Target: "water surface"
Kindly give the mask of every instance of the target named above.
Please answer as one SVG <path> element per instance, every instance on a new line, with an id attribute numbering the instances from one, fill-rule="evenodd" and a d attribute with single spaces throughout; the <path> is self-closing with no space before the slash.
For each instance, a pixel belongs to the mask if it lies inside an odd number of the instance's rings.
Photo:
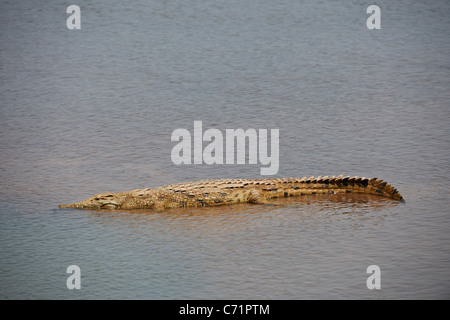
<path id="1" fill-rule="evenodd" d="M 81 30 L 66 29 L 66 5 L 50 0 L 36 4 L 29 1 L 1 1 L 0 17 L 0 298 L 5 299 L 364 299 L 450 299 L 450 252 L 448 208 L 450 66 L 449 9 L 448 1 L 377 1 L 381 9 L 381 30 L 366 29 L 366 5 L 355 1 L 134 1 L 132 6 L 118 1 L 76 1 L 81 9 Z M 176 128 L 192 130 L 196 120 L 203 122 L 204 129 L 280 129 L 280 168 L 276 177 L 331 175 L 354 175 L 383 178 L 398 188 L 407 201 L 404 205 L 387 199 L 359 196 L 312 197 L 285 200 L 282 205 L 264 206 L 245 205 L 165 211 L 96 212 L 57 209 L 57 204 L 78 201 L 100 192 L 151 188 L 175 182 L 215 178 L 260 178 L 260 165 L 173 165 L 170 156 L 174 143 L 169 139 Z M 66 268 L 73 264 L 81 266 L 82 290 L 68 290 Z M 381 268 L 381 290 L 368 290 L 366 268 L 374 264 Z"/>

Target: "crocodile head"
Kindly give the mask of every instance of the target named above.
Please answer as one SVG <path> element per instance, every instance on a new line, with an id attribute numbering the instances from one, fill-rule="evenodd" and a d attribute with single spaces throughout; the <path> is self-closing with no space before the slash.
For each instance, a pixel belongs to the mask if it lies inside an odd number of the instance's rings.
<path id="1" fill-rule="evenodd" d="M 63 208 L 89 209 L 113 209 L 120 208 L 125 199 L 126 195 L 121 193 L 115 193 L 105 192 L 107 193 L 98 194 L 91 197 L 85 200 L 71 204 L 61 205 L 58 207 Z"/>

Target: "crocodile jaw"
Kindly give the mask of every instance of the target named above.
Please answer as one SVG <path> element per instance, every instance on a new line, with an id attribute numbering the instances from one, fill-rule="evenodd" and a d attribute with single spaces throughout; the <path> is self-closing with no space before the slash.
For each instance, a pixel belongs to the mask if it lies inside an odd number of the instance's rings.
<path id="1" fill-rule="evenodd" d="M 115 209 L 120 207 L 121 199 L 117 197 L 117 195 L 107 192 L 108 193 L 99 194 L 85 200 L 71 204 L 67 204 L 59 205 L 59 208 L 64 208 L 87 209 Z"/>

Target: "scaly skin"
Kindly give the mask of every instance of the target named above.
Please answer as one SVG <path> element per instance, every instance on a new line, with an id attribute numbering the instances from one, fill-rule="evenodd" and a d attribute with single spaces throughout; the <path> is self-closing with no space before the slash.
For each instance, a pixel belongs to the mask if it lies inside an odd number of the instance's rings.
<path id="1" fill-rule="evenodd" d="M 376 178 L 371 179 L 354 177 L 345 177 L 341 176 L 321 177 L 279 179 L 275 178 L 263 179 L 229 179 L 205 180 L 168 185 L 152 189 L 138 189 L 131 191 L 97 194 L 90 198 L 76 203 L 58 206 L 62 208 L 91 209 L 160 209 L 186 207 L 215 206 L 242 203 L 251 203 L 262 204 L 269 203 L 270 198 L 275 198 L 313 194 L 348 193 L 361 193 L 378 195 L 400 201 L 404 201 L 399 192 L 390 185 Z"/>

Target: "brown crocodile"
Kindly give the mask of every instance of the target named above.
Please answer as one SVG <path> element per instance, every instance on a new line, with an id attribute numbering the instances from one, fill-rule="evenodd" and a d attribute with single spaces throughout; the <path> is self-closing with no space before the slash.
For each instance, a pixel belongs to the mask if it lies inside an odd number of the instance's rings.
<path id="1" fill-rule="evenodd" d="M 108 192 L 95 195 L 85 200 L 71 204 L 58 206 L 62 208 L 91 209 L 159 209 L 189 207 L 214 206 L 243 203 L 267 204 L 271 198 L 276 198 L 315 194 L 360 193 L 379 195 L 403 202 L 404 200 L 400 193 L 393 187 L 382 180 L 375 178 L 370 179 L 366 178 L 343 176 L 291 178 L 245 179 L 215 179 L 173 184 L 151 189 L 140 189 L 115 193 Z"/>

